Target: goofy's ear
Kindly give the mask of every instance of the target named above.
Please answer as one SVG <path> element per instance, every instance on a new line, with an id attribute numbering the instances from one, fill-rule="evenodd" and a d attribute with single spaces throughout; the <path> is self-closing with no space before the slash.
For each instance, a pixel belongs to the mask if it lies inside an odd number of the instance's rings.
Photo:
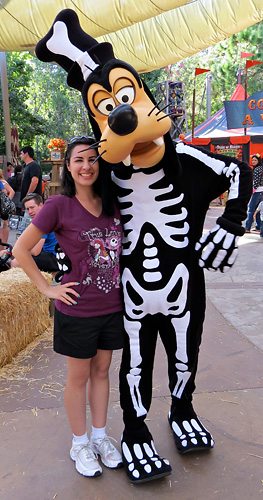
<path id="1" fill-rule="evenodd" d="M 69 86 L 81 91 L 84 84 L 88 77 L 98 66 L 103 64 L 106 60 L 114 58 L 113 50 L 111 44 L 106 42 L 100 44 L 94 39 L 82 30 L 77 14 L 71 9 L 64 9 L 57 15 L 51 28 L 44 38 L 39 41 L 35 49 L 36 55 L 41 61 L 50 62 L 56 62 L 64 69 L 68 72 L 67 82 Z"/>

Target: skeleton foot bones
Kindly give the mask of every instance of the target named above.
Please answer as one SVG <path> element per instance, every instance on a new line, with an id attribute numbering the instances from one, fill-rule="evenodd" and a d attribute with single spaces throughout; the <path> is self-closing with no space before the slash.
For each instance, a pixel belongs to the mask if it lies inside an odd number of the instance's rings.
<path id="1" fill-rule="evenodd" d="M 123 464 L 127 475 L 132 483 L 140 483 L 153 480 L 170 474 L 172 470 L 168 460 L 159 456 L 154 444 L 153 439 L 145 423 L 144 427 L 138 431 L 130 431 L 124 430 L 122 438 L 122 448 Z M 176 413 L 172 408 L 168 417 L 169 423 L 172 429 L 176 447 L 179 453 L 183 454 L 196 451 L 209 450 L 214 447 L 214 441 L 212 436 L 208 430 L 203 425 L 190 404 L 185 415 Z"/>
<path id="2" fill-rule="evenodd" d="M 172 469 L 169 463 L 169 461 L 159 456 L 154 445 L 153 439 L 146 425 L 144 423 L 144 427 L 138 431 L 133 431 L 129 432 L 125 429 L 122 438 L 122 448 L 123 464 L 128 477 L 132 483 L 139 483 L 148 481 L 165 476 L 170 475 Z"/>
<path id="3" fill-rule="evenodd" d="M 195 451 L 208 450 L 214 447 L 214 441 L 212 436 L 208 430 L 204 426 L 194 411 L 192 406 L 189 406 L 186 412 L 176 413 L 175 409 L 171 409 L 168 416 L 168 420 L 173 432 L 175 442 L 178 452 L 182 454 Z"/>

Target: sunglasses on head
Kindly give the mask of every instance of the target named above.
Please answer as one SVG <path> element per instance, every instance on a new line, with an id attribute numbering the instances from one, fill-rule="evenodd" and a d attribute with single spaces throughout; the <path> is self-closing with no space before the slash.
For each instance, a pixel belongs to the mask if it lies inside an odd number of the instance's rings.
<path id="1" fill-rule="evenodd" d="M 94 137 L 90 136 L 76 136 L 72 138 L 71 138 L 68 143 L 69 144 L 73 144 L 71 143 L 77 142 L 84 139 L 87 139 L 95 141 Z"/>
<path id="2" fill-rule="evenodd" d="M 32 198 L 36 197 L 36 193 L 29 193 L 25 196 L 28 198 Z"/>

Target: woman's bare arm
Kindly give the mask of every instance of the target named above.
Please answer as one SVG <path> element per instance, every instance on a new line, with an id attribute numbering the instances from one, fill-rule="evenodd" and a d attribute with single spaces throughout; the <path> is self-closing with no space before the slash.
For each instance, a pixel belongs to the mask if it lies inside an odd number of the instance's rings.
<path id="1" fill-rule="evenodd" d="M 11 200 L 14 196 L 15 192 L 12 187 L 7 183 L 9 182 L 4 181 L 4 182 L 2 181 L 4 185 L 4 190 L 5 188 L 6 193 Z"/>

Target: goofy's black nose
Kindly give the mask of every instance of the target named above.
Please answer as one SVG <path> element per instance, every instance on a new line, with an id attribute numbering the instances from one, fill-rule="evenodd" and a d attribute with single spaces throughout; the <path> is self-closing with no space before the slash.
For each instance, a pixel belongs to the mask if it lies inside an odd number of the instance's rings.
<path id="1" fill-rule="evenodd" d="M 111 130 L 118 135 L 122 136 L 127 135 L 133 132 L 136 128 L 138 123 L 138 119 L 137 114 L 133 107 L 128 104 L 120 104 L 111 112 L 108 118 L 108 124 Z"/>

